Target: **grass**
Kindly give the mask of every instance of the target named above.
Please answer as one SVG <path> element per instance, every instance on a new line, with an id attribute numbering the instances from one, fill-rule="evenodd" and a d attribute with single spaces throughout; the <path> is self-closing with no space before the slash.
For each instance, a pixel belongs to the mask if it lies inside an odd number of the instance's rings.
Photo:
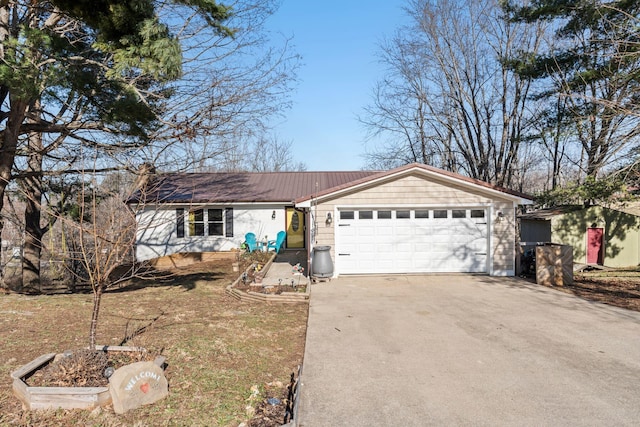
<path id="1" fill-rule="evenodd" d="M 12 394 L 9 373 L 44 353 L 82 348 L 87 345 L 92 298 L 91 294 L 46 296 L 0 295 L 0 380 L 0 425 L 49 426 L 83 425 L 88 426 L 233 426 L 247 420 L 247 405 L 256 405 L 256 401 L 250 398 L 252 385 L 263 391 L 272 383 L 279 381 L 286 385 L 291 375 L 302 362 L 308 305 L 270 305 L 240 302 L 224 294 L 224 289 L 235 277 L 229 262 L 215 262 L 176 270 L 170 281 L 138 283 L 106 293 L 103 298 L 98 333 L 99 344 L 120 345 L 126 337 L 134 337 L 125 344 L 142 346 L 166 356 L 168 364 L 166 374 L 170 387 L 169 397 L 155 404 L 117 416 L 109 407 L 93 412 L 80 410 L 22 411 L 20 402 Z"/>

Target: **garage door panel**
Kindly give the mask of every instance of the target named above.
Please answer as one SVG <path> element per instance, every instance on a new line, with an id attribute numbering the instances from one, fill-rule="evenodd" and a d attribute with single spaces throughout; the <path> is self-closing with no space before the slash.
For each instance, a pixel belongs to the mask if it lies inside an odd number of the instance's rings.
<path id="1" fill-rule="evenodd" d="M 374 254 L 376 253 L 376 249 L 375 245 L 371 244 L 360 244 L 358 245 L 357 246 L 357 252 L 361 254 Z"/>
<path id="2" fill-rule="evenodd" d="M 412 260 L 402 259 L 397 262 L 396 262 L 394 267 L 399 270 L 397 271 L 404 272 L 411 272 L 413 269 L 413 264 Z"/>
<path id="3" fill-rule="evenodd" d="M 371 226 L 367 226 L 363 227 L 357 227 L 358 229 L 358 233 L 357 233 L 359 237 L 370 236 L 374 236 L 376 235 L 376 231 L 375 227 Z"/>
<path id="4" fill-rule="evenodd" d="M 424 258 L 414 258 L 414 268 L 415 266 L 417 272 L 428 272 L 432 271 L 431 268 L 433 264 L 433 260 Z"/>
<path id="5" fill-rule="evenodd" d="M 446 236 L 450 234 L 451 227 L 442 226 L 438 225 L 440 226 L 433 227 L 431 232 L 430 235 L 435 236 Z"/>
<path id="6" fill-rule="evenodd" d="M 390 272 L 388 273 L 394 272 L 394 264 L 389 260 L 378 262 L 373 260 L 363 262 L 360 266 L 363 270 L 359 272 L 364 273 L 368 272 L 375 273 L 385 273 Z"/>
<path id="7" fill-rule="evenodd" d="M 432 244 L 430 243 L 420 242 L 416 242 L 414 246 L 414 250 L 419 257 L 419 254 L 426 254 L 430 253 L 431 248 Z"/>
<path id="8" fill-rule="evenodd" d="M 413 252 L 413 248 L 411 243 L 403 242 L 401 242 L 396 244 L 396 250 L 397 252 L 401 252 L 408 253 Z"/>
<path id="9" fill-rule="evenodd" d="M 413 227 L 406 225 L 402 225 L 404 226 L 399 226 L 395 228 L 395 235 L 398 236 L 408 237 L 409 236 L 413 236 L 416 234 L 414 229 L 413 228 Z"/>
<path id="10" fill-rule="evenodd" d="M 432 242 L 431 248 L 431 252 L 434 253 L 442 253 L 451 254 L 452 252 L 451 245 L 452 241 L 450 239 L 446 241 Z"/>
<path id="11" fill-rule="evenodd" d="M 356 227 L 346 226 L 340 226 L 338 229 L 339 235 L 345 238 L 348 238 L 356 236 L 357 231 Z"/>
<path id="12" fill-rule="evenodd" d="M 433 234 L 433 228 L 431 227 L 427 227 L 419 226 L 421 227 L 416 227 L 414 233 L 418 236 L 428 236 Z"/>
<path id="13" fill-rule="evenodd" d="M 394 229 L 392 225 L 378 225 L 376 228 L 376 234 L 382 236 L 389 236 L 393 235 Z"/>
<path id="14" fill-rule="evenodd" d="M 357 243 L 358 247 L 369 246 L 375 246 L 377 240 L 376 236 L 358 236 L 357 241 Z"/>
<path id="15" fill-rule="evenodd" d="M 346 244 L 341 244 L 338 251 L 336 252 L 345 253 L 353 253 L 357 252 L 357 246 L 356 244 L 344 243 Z"/>
<path id="16" fill-rule="evenodd" d="M 393 250 L 393 245 L 388 243 L 378 243 L 380 244 L 376 244 L 377 252 L 378 253 L 391 253 Z"/>

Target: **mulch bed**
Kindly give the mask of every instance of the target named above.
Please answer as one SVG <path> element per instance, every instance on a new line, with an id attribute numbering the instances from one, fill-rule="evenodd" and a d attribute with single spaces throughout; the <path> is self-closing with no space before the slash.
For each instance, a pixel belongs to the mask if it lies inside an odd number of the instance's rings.
<path id="1" fill-rule="evenodd" d="M 570 293 L 585 299 L 599 302 L 635 311 L 640 311 L 640 277 L 626 277 L 622 276 L 610 277 L 600 277 L 581 275 L 574 275 L 574 284 L 555 288 L 564 292 Z"/>
<path id="2" fill-rule="evenodd" d="M 108 386 L 109 382 L 105 372 L 109 367 L 116 369 L 125 365 L 141 361 L 149 361 L 154 359 L 144 352 L 124 352 L 114 351 L 109 352 L 81 349 L 62 355 L 56 360 L 34 373 L 27 381 L 28 385 L 34 387 L 101 387 Z"/>
<path id="3" fill-rule="evenodd" d="M 266 390 L 266 397 L 258 404 L 254 415 L 246 424 L 247 427 L 269 427 L 280 426 L 284 424 L 284 419 L 286 410 L 287 398 L 287 389 L 281 386 L 273 390 Z"/>

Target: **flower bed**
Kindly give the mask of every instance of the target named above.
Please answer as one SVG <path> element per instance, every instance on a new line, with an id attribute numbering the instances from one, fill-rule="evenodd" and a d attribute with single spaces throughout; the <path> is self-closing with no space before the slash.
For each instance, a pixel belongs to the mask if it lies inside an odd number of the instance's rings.
<path id="1" fill-rule="evenodd" d="M 304 277 L 301 270 L 296 270 L 297 266 L 292 269 L 298 272 L 292 273 L 291 281 L 280 278 L 268 280 L 267 275 L 277 254 L 274 254 L 265 265 L 258 267 L 257 262 L 250 266 L 230 285 L 226 289 L 227 294 L 239 300 L 246 301 L 272 302 L 285 303 L 308 303 L 310 287 L 305 280 L 302 284 L 300 279 Z"/>

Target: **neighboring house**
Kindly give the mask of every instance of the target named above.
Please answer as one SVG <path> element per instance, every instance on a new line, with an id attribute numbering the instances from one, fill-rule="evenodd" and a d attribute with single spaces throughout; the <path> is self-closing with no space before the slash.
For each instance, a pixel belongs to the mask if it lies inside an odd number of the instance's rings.
<path id="1" fill-rule="evenodd" d="M 630 212 L 597 206 L 575 206 L 571 205 L 533 211 L 521 215 L 521 242 L 549 242 L 573 246 L 573 262 L 611 267 L 634 267 L 640 265 L 640 230 L 640 216 Z"/>
<path id="2" fill-rule="evenodd" d="M 419 164 L 411 164 L 388 171 L 235 173 L 161 174 L 151 178 L 146 188 L 129 202 L 137 212 L 138 225 L 136 254 L 139 261 L 182 252 L 226 251 L 240 247 L 247 232 L 254 232 L 259 240 L 275 239 L 277 231 L 287 231 L 286 248 L 306 251 L 311 262 L 314 246 L 330 246 L 335 274 L 461 272 L 485 273 L 492 275 L 514 275 L 516 250 L 516 206 L 533 203 L 527 196 L 442 170 Z"/>

